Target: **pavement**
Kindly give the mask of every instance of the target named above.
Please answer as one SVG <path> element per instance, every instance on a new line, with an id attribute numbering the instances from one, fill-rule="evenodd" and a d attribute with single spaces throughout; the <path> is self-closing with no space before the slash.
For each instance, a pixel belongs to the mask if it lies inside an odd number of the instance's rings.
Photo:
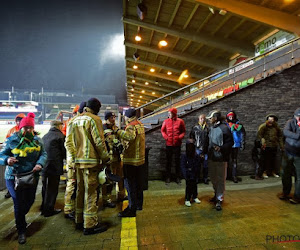
<path id="1" fill-rule="evenodd" d="M 47 218 L 40 215 L 39 209 L 41 202 L 41 186 L 39 186 L 35 202 L 27 216 L 28 227 L 27 232 L 27 244 L 19 245 L 17 241 L 17 235 L 14 223 L 13 206 L 12 200 L 3 198 L 6 191 L 0 191 L 0 249 L 134 249 L 260 249 L 300 249 L 300 205 L 293 205 L 286 201 L 279 200 L 278 195 L 281 191 L 281 178 L 271 178 L 260 181 L 254 180 L 248 177 L 242 177 L 243 181 L 236 184 L 230 181 L 226 181 L 226 192 L 222 211 L 216 211 L 209 201 L 213 194 L 212 185 L 198 184 L 198 191 L 201 204 L 192 203 L 192 207 L 186 207 L 184 203 L 185 183 L 180 184 L 171 183 L 167 186 L 163 181 L 149 181 L 149 189 L 144 192 L 144 206 L 142 211 L 138 211 L 136 218 L 118 218 L 117 213 L 127 206 L 126 202 L 118 204 L 117 208 L 103 208 L 100 200 L 99 205 L 99 220 L 109 225 L 109 230 L 100 234 L 84 236 L 82 231 L 75 230 L 74 222 L 65 219 L 63 213 Z M 65 184 L 61 184 L 57 201 L 56 208 L 63 208 L 63 204 Z"/>

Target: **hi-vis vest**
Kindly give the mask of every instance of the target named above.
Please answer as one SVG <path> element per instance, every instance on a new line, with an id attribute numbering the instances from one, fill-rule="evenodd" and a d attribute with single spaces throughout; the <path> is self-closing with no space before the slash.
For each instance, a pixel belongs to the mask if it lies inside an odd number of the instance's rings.
<path id="1" fill-rule="evenodd" d="M 126 141 L 128 141 L 128 145 L 125 149 L 123 157 L 123 160 L 124 164 L 132 165 L 137 166 L 143 165 L 145 162 L 145 133 L 143 124 L 140 122 L 134 117 L 134 118 L 130 119 L 128 124 L 125 130 L 118 130 L 118 134 L 120 138 Z"/>

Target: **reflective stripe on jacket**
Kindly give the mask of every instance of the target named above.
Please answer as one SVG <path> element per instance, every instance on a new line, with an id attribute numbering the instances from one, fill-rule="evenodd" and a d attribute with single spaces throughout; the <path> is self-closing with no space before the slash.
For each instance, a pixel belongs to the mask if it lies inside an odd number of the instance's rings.
<path id="1" fill-rule="evenodd" d="M 71 158 L 77 163 L 87 165 L 88 168 L 90 164 L 94 166 L 102 163 L 102 161 L 106 161 L 110 158 L 106 147 L 103 133 L 103 129 L 102 122 L 99 116 L 95 115 L 90 112 L 85 113 L 76 117 L 72 122 L 71 126 L 69 126 L 67 134 L 68 134 L 65 145 Z"/>
<path id="2" fill-rule="evenodd" d="M 120 138 L 126 141 L 128 141 L 128 145 L 125 148 L 123 156 L 123 160 L 124 164 L 132 165 L 137 166 L 143 165 L 145 162 L 145 135 L 144 126 L 140 121 L 136 120 L 136 117 L 132 117 L 134 118 L 129 119 L 129 124 L 127 125 L 125 130 L 118 130 L 118 134 Z"/>

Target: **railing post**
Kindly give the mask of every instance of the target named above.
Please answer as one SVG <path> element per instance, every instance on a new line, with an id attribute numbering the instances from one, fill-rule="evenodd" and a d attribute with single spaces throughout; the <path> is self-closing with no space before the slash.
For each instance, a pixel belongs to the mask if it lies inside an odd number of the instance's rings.
<path id="1" fill-rule="evenodd" d="M 233 85 L 234 89 L 233 92 L 235 92 L 235 70 L 233 69 L 234 70 L 233 73 Z"/>
<path id="2" fill-rule="evenodd" d="M 263 77 L 266 78 L 266 72 L 265 74 L 266 70 L 266 66 L 265 62 L 266 58 L 265 60 L 265 55 L 263 55 Z"/>

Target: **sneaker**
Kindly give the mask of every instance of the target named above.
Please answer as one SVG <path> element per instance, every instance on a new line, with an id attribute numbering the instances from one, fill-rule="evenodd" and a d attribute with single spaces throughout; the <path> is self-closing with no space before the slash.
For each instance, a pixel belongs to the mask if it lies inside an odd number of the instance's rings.
<path id="1" fill-rule="evenodd" d="M 195 198 L 194 201 L 196 204 L 200 204 L 202 202 L 197 198 Z"/>
<path id="2" fill-rule="evenodd" d="M 83 230 L 83 234 L 85 235 L 89 235 L 94 234 L 101 233 L 107 230 L 109 228 L 106 225 L 102 224 L 98 224 L 97 226 L 90 228 L 86 228 Z"/>
<path id="3" fill-rule="evenodd" d="M 54 215 L 58 214 L 63 210 L 59 209 L 55 209 L 52 211 L 48 211 L 43 213 L 44 217 L 50 217 Z"/>
<path id="4" fill-rule="evenodd" d="M 25 233 L 20 233 L 18 236 L 18 243 L 21 244 L 25 244 L 26 242 L 26 237 Z"/>
<path id="5" fill-rule="evenodd" d="M 209 179 L 204 179 L 204 184 L 209 185 Z"/>
<path id="6" fill-rule="evenodd" d="M 221 202 L 219 199 L 216 203 L 215 207 L 217 211 L 221 211 L 222 209 Z"/>
<path id="7" fill-rule="evenodd" d="M 280 176 L 274 173 L 273 172 L 273 177 L 277 178 L 281 177 Z"/>
<path id="8" fill-rule="evenodd" d="M 290 203 L 296 205 L 296 204 L 300 204 L 300 200 L 295 198 L 291 198 L 290 200 L 289 198 Z"/>
<path id="9" fill-rule="evenodd" d="M 263 178 L 267 179 L 268 177 L 269 176 L 265 173 L 263 173 L 262 177 L 263 175 Z"/>
<path id="10" fill-rule="evenodd" d="M 83 230 L 84 229 L 83 224 L 84 223 L 75 223 L 75 229 L 78 230 Z"/>
<path id="11" fill-rule="evenodd" d="M 64 215 L 66 219 L 75 220 L 75 212 L 70 212 L 72 213 L 66 214 Z"/>
<path id="12" fill-rule="evenodd" d="M 191 207 L 191 202 L 189 201 L 185 201 L 185 206 L 190 207 Z"/>

